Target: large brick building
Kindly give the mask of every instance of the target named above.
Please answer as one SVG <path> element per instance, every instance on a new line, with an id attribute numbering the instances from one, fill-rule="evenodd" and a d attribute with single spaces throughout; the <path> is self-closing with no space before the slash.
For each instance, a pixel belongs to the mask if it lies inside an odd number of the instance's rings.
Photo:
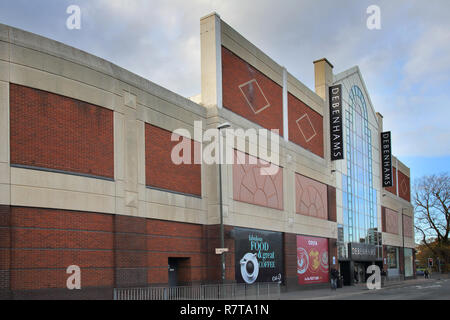
<path id="1" fill-rule="evenodd" d="M 394 186 L 383 189 L 381 182 L 380 134 L 383 130 L 382 115 L 375 113 L 358 67 L 336 75 L 327 59 L 315 61 L 315 91 L 311 90 L 214 14 L 201 18 L 202 87 L 200 96 L 186 99 L 97 57 L 49 39 L 0 24 L 0 297 L 8 299 L 33 298 L 112 298 L 113 288 L 212 283 L 221 281 L 220 257 L 214 250 L 220 246 L 219 166 L 195 161 L 193 152 L 192 163 L 178 165 L 171 161 L 171 152 L 177 142 L 171 140 L 172 131 L 186 128 L 192 150 L 201 150 L 206 142 L 195 140 L 194 121 L 201 123 L 203 132 L 227 121 L 234 128 L 279 129 L 279 172 L 270 176 L 261 175 L 260 164 L 222 164 L 222 186 L 226 256 L 226 282 L 280 281 L 287 290 L 327 284 L 330 267 L 339 268 L 347 284 L 363 280 L 362 269 L 375 262 L 392 277 L 413 276 L 413 212 L 410 200 L 409 168 L 393 157 Z M 337 84 L 342 85 L 345 160 L 330 161 L 330 120 L 328 88 Z M 67 290 L 67 270 L 73 264 L 81 269 L 81 290 Z M 233 152 L 236 157 L 256 158 L 249 140 Z M 248 260 L 258 262 L 259 276 L 248 269 Z M 360 255 L 353 247 L 366 252 Z"/>

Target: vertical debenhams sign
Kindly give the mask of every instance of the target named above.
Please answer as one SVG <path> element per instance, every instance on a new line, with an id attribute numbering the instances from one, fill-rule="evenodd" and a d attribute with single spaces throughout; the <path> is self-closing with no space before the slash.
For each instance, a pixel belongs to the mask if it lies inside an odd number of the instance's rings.
<path id="1" fill-rule="evenodd" d="M 381 134 L 381 141 L 382 163 L 382 171 L 383 187 L 389 187 L 393 186 L 392 164 L 391 145 L 391 132 L 384 132 L 382 133 Z"/>
<path id="2" fill-rule="evenodd" d="M 341 84 L 329 87 L 330 114 L 330 132 L 331 161 L 344 159 L 343 140 L 343 132 L 342 109 L 342 87 Z"/>

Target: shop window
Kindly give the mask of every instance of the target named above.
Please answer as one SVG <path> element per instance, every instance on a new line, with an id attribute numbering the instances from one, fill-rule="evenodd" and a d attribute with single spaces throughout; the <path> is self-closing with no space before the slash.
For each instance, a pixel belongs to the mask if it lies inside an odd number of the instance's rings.
<path id="1" fill-rule="evenodd" d="M 405 268 L 405 277 L 412 277 L 413 275 L 413 253 L 411 248 L 405 248 L 404 250 Z"/>
<path id="2" fill-rule="evenodd" d="M 393 247 L 387 247 L 387 264 L 389 269 L 397 269 L 398 267 L 398 252 L 397 248 Z"/>

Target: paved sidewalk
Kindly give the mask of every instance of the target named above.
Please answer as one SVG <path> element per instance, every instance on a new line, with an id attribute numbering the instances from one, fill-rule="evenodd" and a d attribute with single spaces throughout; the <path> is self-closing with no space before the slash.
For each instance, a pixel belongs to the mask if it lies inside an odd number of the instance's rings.
<path id="1" fill-rule="evenodd" d="M 336 290 L 327 289 L 312 289 L 289 292 L 281 293 L 280 296 L 280 300 L 311 300 L 330 299 L 351 298 L 351 296 L 355 296 L 372 292 L 366 286 L 361 284 L 362 285 L 345 286 Z M 378 290 L 387 290 L 391 288 L 412 286 L 425 283 L 431 283 L 439 280 L 440 278 L 437 274 L 434 278 L 430 279 L 425 279 L 421 277 L 416 279 L 386 283 L 386 285 Z"/>

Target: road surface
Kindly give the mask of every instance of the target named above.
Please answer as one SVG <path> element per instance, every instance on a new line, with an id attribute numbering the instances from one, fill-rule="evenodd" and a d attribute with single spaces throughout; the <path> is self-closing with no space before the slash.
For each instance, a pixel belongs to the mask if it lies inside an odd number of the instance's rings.
<path id="1" fill-rule="evenodd" d="M 326 296 L 318 299 L 362 300 L 450 300 L 450 279 L 435 280 L 431 279 L 430 281 L 411 284 L 405 283 L 400 285 L 379 289 L 381 290 L 363 290 L 359 292 L 349 293 L 349 294 Z"/>
<path id="2" fill-rule="evenodd" d="M 347 286 L 341 289 L 334 290 L 328 289 L 306 290 L 282 293 L 279 298 L 282 300 L 450 300 L 450 279 L 429 279 L 417 278 L 419 279 L 403 281 L 377 290 L 370 290 L 365 286 Z"/>

